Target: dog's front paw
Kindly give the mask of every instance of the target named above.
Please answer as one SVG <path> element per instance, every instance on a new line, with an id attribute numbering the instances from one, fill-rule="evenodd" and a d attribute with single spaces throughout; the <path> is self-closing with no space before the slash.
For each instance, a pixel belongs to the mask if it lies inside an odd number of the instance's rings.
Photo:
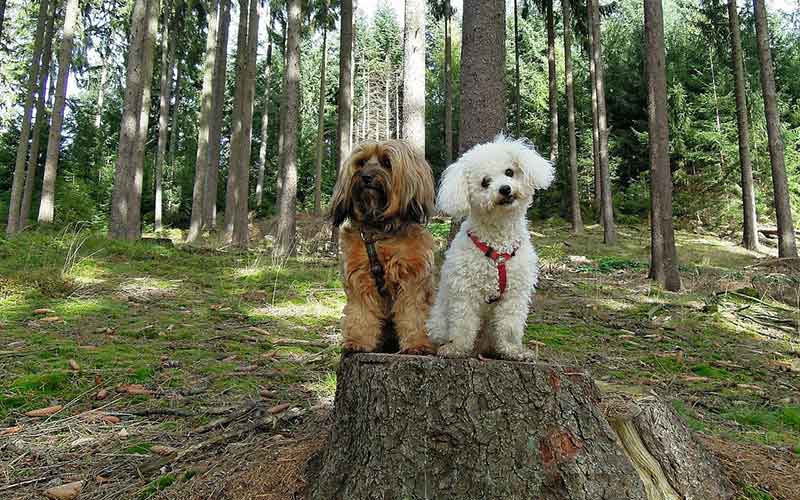
<path id="1" fill-rule="evenodd" d="M 463 347 L 453 343 L 449 343 L 442 346 L 438 348 L 437 354 L 442 357 L 453 358 L 466 358 L 471 356 L 471 351 L 468 349 L 464 349 Z"/>
<path id="2" fill-rule="evenodd" d="M 520 346 L 515 346 L 502 349 L 498 349 L 498 354 L 504 359 L 513 361 L 530 362 L 538 360 L 538 357 L 536 353 Z"/>
<path id="3" fill-rule="evenodd" d="M 431 355 L 436 352 L 435 348 L 429 343 L 426 343 L 407 347 L 399 351 L 399 354 L 408 355 Z"/>
<path id="4" fill-rule="evenodd" d="M 374 347 L 367 346 L 361 343 L 350 340 L 343 342 L 342 347 L 343 351 L 350 353 L 366 352 L 370 352 L 374 351 Z"/>

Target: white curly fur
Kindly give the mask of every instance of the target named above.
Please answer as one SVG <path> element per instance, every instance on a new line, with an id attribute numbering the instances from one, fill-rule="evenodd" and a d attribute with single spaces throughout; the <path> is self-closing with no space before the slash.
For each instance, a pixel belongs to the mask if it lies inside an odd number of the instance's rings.
<path id="1" fill-rule="evenodd" d="M 436 299 L 427 324 L 432 342 L 440 345 L 439 354 L 449 357 L 467 357 L 474 353 L 493 352 L 507 359 L 527 359 L 531 355 L 521 344 L 533 291 L 538 279 L 538 258 L 531 242 L 527 226 L 526 212 L 532 201 L 534 192 L 549 186 L 555 176 L 552 164 L 541 157 L 526 140 L 515 140 L 499 135 L 493 142 L 475 146 L 444 171 L 437 199 L 437 208 L 453 217 L 468 215 L 446 254 Z M 479 250 L 467 235 L 469 231 L 499 252 L 506 253 L 516 249 L 516 255 L 507 262 L 507 289 L 499 301 L 487 305 L 487 299 L 497 294 L 499 287 L 497 265 Z M 504 198 L 499 191 L 504 184 L 510 186 L 515 200 L 510 204 L 498 204 Z M 512 170 L 512 177 L 507 176 L 508 168 Z M 480 334 L 479 346 L 474 345 Z"/>

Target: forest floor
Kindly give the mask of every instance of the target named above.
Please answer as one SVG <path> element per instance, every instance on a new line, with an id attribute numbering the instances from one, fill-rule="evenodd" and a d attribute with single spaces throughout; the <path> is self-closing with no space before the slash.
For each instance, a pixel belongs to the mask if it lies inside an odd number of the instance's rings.
<path id="1" fill-rule="evenodd" d="M 112 242 L 90 231 L 32 232 L 11 241 L 0 240 L 0 498 L 39 498 L 45 488 L 83 480 L 81 499 L 174 498 L 237 498 L 291 499 L 303 488 L 303 466 L 323 442 L 325 421 L 335 390 L 340 315 L 344 302 L 336 259 L 315 250 L 329 231 L 304 218 L 302 257 L 277 263 L 261 245 L 246 253 L 209 248 L 188 248 L 153 239 L 135 243 Z M 543 360 L 587 366 L 598 381 L 645 386 L 672 401 L 675 409 L 724 464 L 745 500 L 800 500 L 800 264 L 742 250 L 733 243 L 708 235 L 680 232 L 678 238 L 685 292 L 663 292 L 646 278 L 649 234 L 645 226 L 621 226 L 619 246 L 604 247 L 600 227 L 589 227 L 583 236 L 571 236 L 565 224 L 533 224 L 533 236 L 542 260 L 542 278 L 529 321 L 527 341 Z M 441 246 L 447 223 L 430 225 Z M 25 413 L 50 408 L 37 417 Z"/>

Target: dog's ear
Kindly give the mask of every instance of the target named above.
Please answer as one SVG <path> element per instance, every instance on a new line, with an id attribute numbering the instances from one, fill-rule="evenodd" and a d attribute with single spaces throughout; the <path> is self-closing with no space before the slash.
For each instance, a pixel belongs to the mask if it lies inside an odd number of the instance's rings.
<path id="1" fill-rule="evenodd" d="M 334 227 L 339 227 L 349 218 L 353 215 L 353 202 L 351 198 L 351 186 L 354 173 L 354 157 L 361 150 L 358 146 L 343 163 L 340 167 L 337 180 L 334 188 L 330 206 L 329 217 Z"/>
<path id="2" fill-rule="evenodd" d="M 545 159 L 534 149 L 533 145 L 524 140 L 517 140 L 508 142 L 513 148 L 515 157 L 517 162 L 524 173 L 527 184 L 534 190 L 538 190 L 545 189 L 550 186 L 554 178 L 555 172 L 553 164 L 549 161 Z"/>
<path id="3" fill-rule="evenodd" d="M 439 191 L 436 200 L 436 205 L 439 210 L 453 217 L 459 217 L 467 215 L 469 211 L 469 196 L 467 164 L 462 156 L 462 159 L 446 168 L 442 175 L 440 182 Z"/>

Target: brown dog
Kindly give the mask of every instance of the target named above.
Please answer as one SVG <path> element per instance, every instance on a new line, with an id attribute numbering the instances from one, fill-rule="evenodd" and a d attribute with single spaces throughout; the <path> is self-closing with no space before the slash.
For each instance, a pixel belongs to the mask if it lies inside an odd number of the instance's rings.
<path id="1" fill-rule="evenodd" d="M 341 227 L 340 242 L 343 257 L 342 272 L 347 301 L 344 311 L 343 330 L 343 345 L 346 350 L 368 352 L 397 350 L 397 342 L 401 353 L 422 354 L 434 352 L 424 325 L 433 299 L 432 269 L 434 265 L 432 236 L 423 225 L 433 210 L 435 189 L 431 169 L 422 155 L 406 142 L 392 140 L 383 142 L 367 142 L 357 146 L 343 165 L 333 195 L 331 213 L 334 226 Z"/>

